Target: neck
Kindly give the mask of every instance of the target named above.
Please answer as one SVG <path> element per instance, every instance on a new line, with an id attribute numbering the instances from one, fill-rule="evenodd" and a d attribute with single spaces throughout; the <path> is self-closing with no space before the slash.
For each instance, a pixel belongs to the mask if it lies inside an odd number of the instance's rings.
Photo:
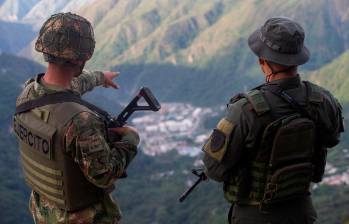
<path id="1" fill-rule="evenodd" d="M 61 87 L 66 89 L 70 89 L 71 85 L 71 82 L 74 77 L 74 73 L 71 68 L 65 67 L 64 67 L 50 63 L 49 64 L 47 70 L 43 78 L 44 80 L 47 84 L 56 86 Z"/>
<path id="2" fill-rule="evenodd" d="M 283 73 L 279 73 L 275 75 L 270 75 L 269 77 L 269 81 L 273 81 L 283 79 L 294 77 L 295 77 L 299 74 L 298 73 L 297 71 L 293 71 L 291 72 Z"/>

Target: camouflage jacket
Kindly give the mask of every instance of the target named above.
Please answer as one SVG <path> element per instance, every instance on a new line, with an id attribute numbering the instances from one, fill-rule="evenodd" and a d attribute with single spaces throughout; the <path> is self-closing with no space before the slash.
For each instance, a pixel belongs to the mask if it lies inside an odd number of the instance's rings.
<path id="1" fill-rule="evenodd" d="M 111 187 L 117 178 L 121 176 L 130 162 L 136 154 L 137 146 L 134 145 L 127 141 L 127 137 L 122 138 L 120 142 L 108 143 L 105 137 L 105 130 L 104 123 L 93 114 L 86 112 L 82 112 L 71 120 L 66 127 L 64 139 L 66 144 L 65 150 L 74 158 L 84 175 L 91 183 L 101 188 L 107 188 Z M 32 192 L 30 200 L 30 209 L 36 223 L 117 223 L 121 217 L 121 213 L 117 205 L 107 192 L 99 202 L 87 208 L 71 213 L 55 207 L 55 205 L 47 201 L 44 196 L 39 196 L 36 192 Z M 27 84 L 33 81 L 32 89 L 27 96 L 19 96 L 16 103 L 18 105 L 29 100 L 38 98 L 42 96 L 60 91 L 73 91 L 74 94 L 81 95 L 104 83 L 104 75 L 100 72 L 89 72 L 85 71 L 78 77 L 73 79 L 70 90 L 63 89 L 58 87 L 46 84 L 43 80 L 29 80 Z M 97 147 L 102 147 L 103 151 L 98 154 L 98 158 L 89 156 L 86 149 L 90 149 L 91 142 Z M 97 145 L 96 141 L 99 141 Z"/>

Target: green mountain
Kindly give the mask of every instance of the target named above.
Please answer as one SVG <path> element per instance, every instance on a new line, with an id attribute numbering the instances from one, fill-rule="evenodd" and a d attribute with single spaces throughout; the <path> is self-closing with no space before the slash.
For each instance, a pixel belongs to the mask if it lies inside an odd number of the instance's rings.
<path id="1" fill-rule="evenodd" d="M 8 52 L 13 54 L 16 53 L 28 45 L 33 38 L 35 37 L 35 33 L 29 25 L 17 23 L 4 22 L 0 20 L 0 33 L 2 34 L 0 37 L 0 52 Z"/>
<path id="2" fill-rule="evenodd" d="M 334 95 L 343 103 L 349 103 L 349 96 L 348 92 L 349 86 L 349 78 L 348 74 L 349 68 L 349 51 L 346 51 L 341 55 L 330 63 L 318 70 L 310 73 L 309 78 L 320 85 L 322 85 L 333 91 Z"/>
<path id="3" fill-rule="evenodd" d="M 258 0 L 214 0 L 210 1 L 198 0 L 189 1 L 167 0 L 161 2 L 154 0 L 145 1 L 131 0 L 126 2 L 120 1 L 102 0 L 87 8 L 81 10 L 81 14 L 92 20 L 95 28 L 97 45 L 96 56 L 92 65 L 113 66 L 128 63 L 168 63 L 184 65 L 203 65 L 217 57 L 229 55 L 232 49 L 247 46 L 241 39 L 245 40 L 252 31 L 261 25 L 267 18 L 280 15 L 294 18 L 302 24 L 307 32 L 307 42 L 312 50 L 314 56 L 310 67 L 316 67 L 329 61 L 334 57 L 342 53 L 346 48 L 345 43 L 348 39 L 349 32 L 346 28 L 349 23 L 347 12 L 349 4 L 346 0 L 320 0 L 315 2 L 311 0 L 297 1 L 281 0 L 277 1 L 269 0 L 264 1 Z M 223 62 L 231 61 L 230 57 Z"/>
<path id="4" fill-rule="evenodd" d="M 306 32 L 306 42 L 312 53 L 312 60 L 302 68 L 308 70 L 315 70 L 330 62 L 348 49 L 349 35 L 349 19 L 348 14 L 349 2 L 345 0 L 320 0 L 316 1 L 308 0 L 300 1 L 276 0 L 214 0 L 210 1 L 198 0 L 187 1 L 169 0 L 160 1 L 152 0 L 132 0 L 126 1 L 100 0 L 80 9 L 80 14 L 88 18 L 93 24 L 97 43 L 94 58 L 87 64 L 90 68 L 103 70 L 110 68 L 124 71 L 126 85 L 133 93 L 135 86 L 148 85 L 155 88 L 160 87 L 162 99 L 168 101 L 174 101 L 179 99 L 206 105 L 219 105 L 226 102 L 232 94 L 245 90 L 262 81 L 263 77 L 255 78 L 260 72 L 257 66 L 256 58 L 250 51 L 247 45 L 247 39 L 249 34 L 263 23 L 268 18 L 274 16 L 287 16 L 295 19 L 303 25 Z M 28 57 L 35 58 L 40 62 L 42 57 L 34 53 L 32 44 L 22 52 Z M 215 94 L 211 94 L 211 90 L 215 90 Z"/>
<path id="5" fill-rule="evenodd" d="M 324 66 L 320 69 L 309 73 L 307 76 L 310 80 L 322 86 L 331 91 L 343 106 L 343 115 L 347 124 L 348 119 L 349 121 L 349 95 L 348 91 L 349 87 L 349 79 L 348 75 L 349 67 L 349 50 L 338 57 L 331 62 Z M 343 138 L 343 146 L 348 148 L 349 143 L 349 139 L 346 137 L 349 136 L 349 132 L 348 127 Z"/>
<path id="6" fill-rule="evenodd" d="M 100 68 L 111 67 L 117 70 L 122 70 L 126 76 L 132 77 L 126 83 L 134 82 L 131 87 L 147 85 L 159 92 L 162 100 L 171 101 L 185 101 L 192 102 L 202 105 L 220 105 L 228 100 L 230 96 L 238 92 L 248 89 L 262 81 L 262 77 L 256 63 L 257 58 L 251 53 L 247 45 L 247 37 L 255 29 L 260 26 L 269 17 L 282 15 L 294 18 L 302 24 L 306 31 L 306 42 L 312 53 L 312 60 L 302 69 L 309 70 L 318 69 L 343 53 L 347 48 L 347 43 L 349 38 L 347 9 L 349 5 L 348 1 L 343 0 L 295 1 L 282 0 L 278 1 L 244 1 L 240 0 L 186 1 L 167 0 L 163 1 L 147 1 L 131 0 L 126 2 L 102 0 L 95 3 L 94 7 L 83 8 L 80 12 L 94 23 L 97 44 L 95 56 L 88 66 Z"/>
<path id="7" fill-rule="evenodd" d="M 123 71 L 125 78 L 126 87 L 132 92 L 139 86 L 146 85 L 159 90 L 162 100 L 171 101 L 186 101 L 204 105 L 220 105 L 228 100 L 231 95 L 250 88 L 263 80 L 256 63 L 257 59 L 249 49 L 247 45 L 247 36 L 258 27 L 268 18 L 274 16 L 286 16 L 296 19 L 304 26 L 306 33 L 306 42 L 312 53 L 312 60 L 302 68 L 306 70 L 315 70 L 330 62 L 348 49 L 349 33 L 349 19 L 348 14 L 349 2 L 345 0 L 305 0 L 301 1 L 277 0 L 214 0 L 210 1 L 198 0 L 185 1 L 173 0 L 142 0 L 117 1 L 111 0 L 95 1 L 86 7 L 80 6 L 80 14 L 88 18 L 93 23 L 97 43 L 94 57 L 88 64 L 89 68 L 105 70 L 110 68 Z M 32 58 L 37 58 L 40 62 L 41 56 L 33 52 L 33 46 L 29 46 L 23 53 Z"/>
<path id="8" fill-rule="evenodd" d="M 42 71 L 44 69 L 39 65 L 26 59 L 12 56 L 5 54 L 0 54 L 0 84 L 1 88 L 0 91 L 1 95 L 0 102 L 1 107 L 0 114 L 0 148 L 2 149 L 2 153 L 0 153 L 0 177 L 0 196 L 2 200 L 0 204 L 0 223 L 30 223 L 30 217 L 27 212 L 28 204 L 28 198 L 29 190 L 24 186 L 21 173 L 18 162 L 18 153 L 17 142 L 12 133 L 11 132 L 11 127 L 12 115 L 14 111 L 16 97 L 22 88 L 21 86 L 24 82 L 26 80 L 34 74 Z"/>

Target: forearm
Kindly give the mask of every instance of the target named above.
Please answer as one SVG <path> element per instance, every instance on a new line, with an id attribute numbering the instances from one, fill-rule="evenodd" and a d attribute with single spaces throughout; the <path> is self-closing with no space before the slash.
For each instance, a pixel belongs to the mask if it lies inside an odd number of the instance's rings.
<path id="1" fill-rule="evenodd" d="M 113 145 L 114 146 L 112 150 L 113 157 L 118 158 L 122 158 L 122 160 L 119 159 L 119 162 L 116 162 L 114 165 L 114 172 L 117 177 L 120 177 L 126 170 L 126 169 L 131 162 L 133 160 L 137 153 L 137 146 L 124 142 L 114 142 Z"/>
<path id="2" fill-rule="evenodd" d="M 224 166 L 213 159 L 208 155 L 205 154 L 203 160 L 203 161 L 205 168 L 205 172 L 206 174 L 209 178 L 218 182 L 222 182 L 226 180 L 227 179 L 226 174 L 226 169 Z"/>
<path id="3" fill-rule="evenodd" d="M 81 75 L 73 79 L 71 85 L 72 90 L 77 92 L 81 95 L 85 94 L 87 92 L 92 90 L 97 86 L 103 85 L 105 80 L 103 72 L 97 71 L 92 71 L 84 70 Z"/>
<path id="4" fill-rule="evenodd" d="M 92 150 L 88 153 L 82 154 L 82 158 L 80 160 L 80 166 L 86 177 L 90 182 L 99 187 L 103 188 L 107 188 L 112 185 L 115 180 L 121 176 L 125 171 L 127 167 L 136 154 L 137 150 L 136 146 L 121 142 L 117 142 L 113 143 L 111 148 L 106 142 L 101 144 L 101 150 L 96 149 Z"/>

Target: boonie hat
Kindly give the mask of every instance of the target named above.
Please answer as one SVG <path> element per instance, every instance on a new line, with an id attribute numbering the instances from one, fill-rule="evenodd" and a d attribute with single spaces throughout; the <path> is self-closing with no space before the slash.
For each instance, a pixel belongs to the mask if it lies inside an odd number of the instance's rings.
<path id="1" fill-rule="evenodd" d="M 300 24 L 288 18 L 284 17 L 275 17 L 267 20 L 263 26 L 250 35 L 248 40 L 248 44 L 251 50 L 259 57 L 264 59 L 281 65 L 290 66 L 295 66 L 304 64 L 308 61 L 310 57 L 310 53 L 308 49 L 304 46 L 304 40 L 305 36 L 304 31 Z"/>

